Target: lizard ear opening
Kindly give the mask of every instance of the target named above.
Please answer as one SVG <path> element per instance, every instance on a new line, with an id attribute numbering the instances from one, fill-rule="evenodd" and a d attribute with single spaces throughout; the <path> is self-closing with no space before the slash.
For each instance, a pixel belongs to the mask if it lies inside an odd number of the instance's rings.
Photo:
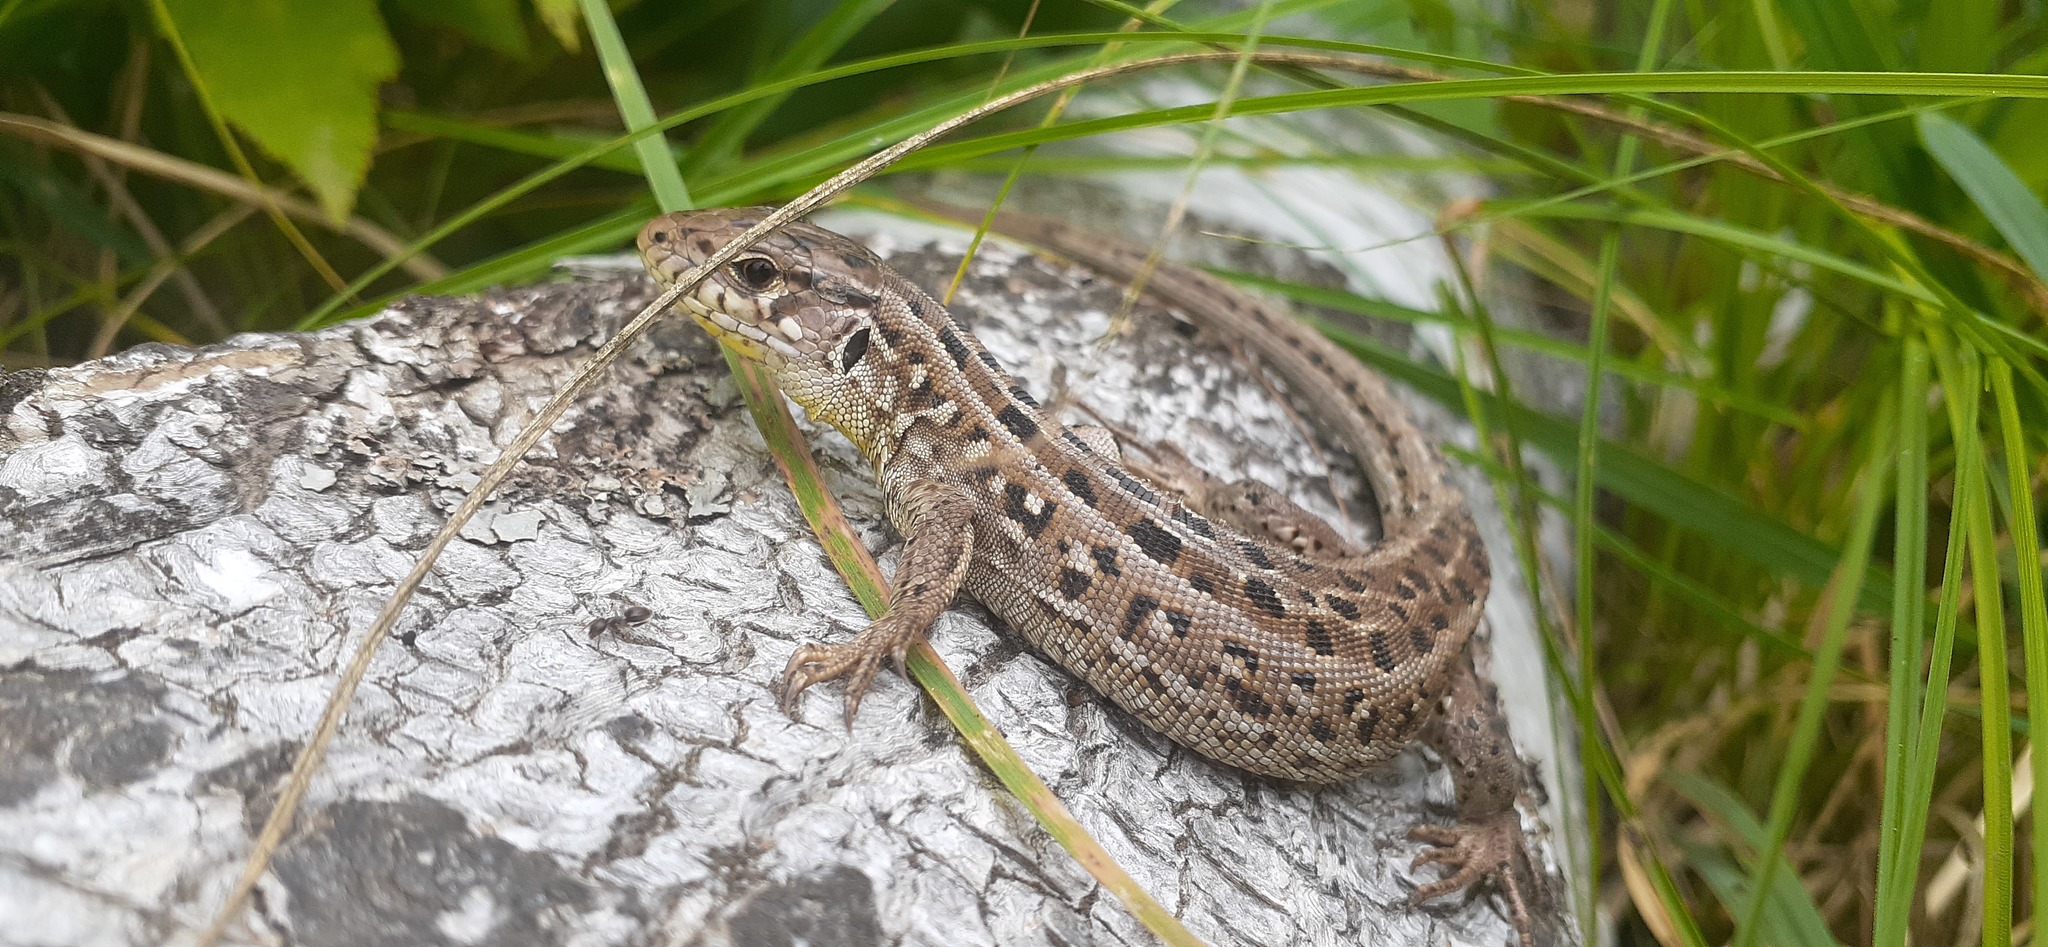
<path id="1" fill-rule="evenodd" d="M 869 346 L 871 330 L 869 327 L 863 327 L 850 334 L 841 350 L 840 363 L 842 373 L 850 372 L 864 355 Z"/>

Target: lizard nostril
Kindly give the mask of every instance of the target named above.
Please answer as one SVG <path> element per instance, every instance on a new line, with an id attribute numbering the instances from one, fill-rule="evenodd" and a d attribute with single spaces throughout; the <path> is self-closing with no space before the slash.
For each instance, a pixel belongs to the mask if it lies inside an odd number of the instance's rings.
<path id="1" fill-rule="evenodd" d="M 657 244 L 665 244 L 669 242 L 670 236 L 668 230 L 655 230 L 650 235 L 653 242 Z"/>

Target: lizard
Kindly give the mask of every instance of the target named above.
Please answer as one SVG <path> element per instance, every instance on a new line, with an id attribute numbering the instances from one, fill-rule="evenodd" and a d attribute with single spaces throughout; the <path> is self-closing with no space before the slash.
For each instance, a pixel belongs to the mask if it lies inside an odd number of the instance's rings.
<path id="1" fill-rule="evenodd" d="M 1379 508 L 1381 537 L 1363 549 L 1346 543 L 1328 525 L 1255 479 L 1224 483 L 1205 474 L 1166 485 L 1156 472 L 1125 461 L 1104 428 L 1062 424 L 1033 399 L 946 309 L 856 241 L 801 221 L 774 231 L 675 303 L 704 330 L 767 370 L 793 402 L 845 435 L 871 464 L 890 521 L 905 540 L 887 611 L 847 643 L 806 642 L 791 656 L 778 688 L 786 712 L 809 686 L 842 679 L 848 728 L 882 664 L 901 666 L 906 650 L 964 590 L 1061 666 L 1147 725 L 1209 759 L 1265 776 L 1318 786 L 1348 781 L 1421 740 L 1450 765 L 1457 791 L 1458 824 L 1415 826 L 1416 866 L 1438 862 L 1449 873 L 1413 891 L 1415 905 L 1494 879 L 1523 947 L 1535 947 L 1533 867 L 1515 806 L 1524 774 L 1493 696 L 1478 680 L 1467 647 L 1489 590 L 1490 564 L 1475 523 L 1441 456 L 1379 376 L 1303 324 L 1204 273 L 1168 262 L 1154 271 L 1146 295 L 1249 349 L 1299 393 L 1317 392 L 1316 418 L 1357 456 Z M 668 213 L 646 224 L 636 240 L 644 266 L 666 288 L 769 212 L 759 207 Z M 1003 214 L 996 230 L 1127 281 L 1142 270 L 1145 252 L 1052 220 Z"/>

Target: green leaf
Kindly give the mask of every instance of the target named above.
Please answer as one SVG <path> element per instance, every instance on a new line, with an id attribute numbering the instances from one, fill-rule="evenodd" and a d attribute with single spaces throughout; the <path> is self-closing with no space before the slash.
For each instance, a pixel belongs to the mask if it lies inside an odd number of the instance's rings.
<path id="1" fill-rule="evenodd" d="M 1938 112 L 1925 112 L 1915 118 L 1923 145 L 1960 186 L 2037 276 L 2048 280 L 2048 210 L 2018 176 L 1976 133 L 1953 119 Z"/>
<path id="2" fill-rule="evenodd" d="M 482 44 L 514 58 L 525 59 L 530 53 L 530 43 L 521 14 L 520 0 L 393 0 L 394 7 L 417 19 L 451 28 Z"/>
<path id="3" fill-rule="evenodd" d="M 377 87 L 397 73 L 398 55 L 372 0 L 165 0 L 164 8 L 190 52 L 196 80 L 203 83 L 223 116 L 306 182 L 327 214 L 337 222 L 347 217 L 365 173 L 376 136 Z"/>

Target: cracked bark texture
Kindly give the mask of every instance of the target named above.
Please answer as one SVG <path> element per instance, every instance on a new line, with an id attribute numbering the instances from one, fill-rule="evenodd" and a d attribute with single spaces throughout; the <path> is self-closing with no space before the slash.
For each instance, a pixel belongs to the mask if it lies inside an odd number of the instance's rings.
<path id="1" fill-rule="evenodd" d="M 778 713 L 769 687 L 795 646 L 812 637 L 843 639 L 866 621 L 806 529 L 708 340 L 679 316 L 640 345 L 572 412 L 447 553 L 378 657 L 236 942 L 306 944 L 1115 944 L 1153 941 L 975 762 L 912 684 L 886 675 L 846 733 L 833 686 L 805 695 L 802 722 Z M 622 274 L 453 299 L 409 298 L 377 318 L 309 334 L 248 335 L 197 351 L 150 345 L 79 367 L 0 379 L 0 919 L 0 944 L 148 944 L 189 940 L 220 902 L 342 663 L 398 578 L 483 466 L 592 349 L 653 295 L 644 278 Z M 1449 775 L 1417 750 L 1355 785 L 1315 792 L 1217 767 L 1136 724 L 969 606 L 940 620 L 932 639 L 987 713 L 1086 826 L 1159 901 L 1212 944 L 1511 943 L 1492 896 L 1410 909 L 1405 896 L 1437 870 L 1410 871 L 1409 825 L 1451 818 Z M 954 309 L 1039 396 L 1064 392 L 1149 439 L 1174 439 L 1213 473 L 1263 477 L 1327 516 L 1336 511 L 1323 462 L 1269 390 L 1222 348 L 1156 312 L 1101 346 L 1120 288 L 998 246 L 987 248 Z M 815 442 L 855 524 L 891 568 L 895 545 L 862 462 L 836 434 Z M 895 225 L 874 244 L 913 280 L 942 288 L 965 241 Z M 1485 484 L 1471 480 L 1499 572 L 1482 637 L 1529 612 Z"/>

